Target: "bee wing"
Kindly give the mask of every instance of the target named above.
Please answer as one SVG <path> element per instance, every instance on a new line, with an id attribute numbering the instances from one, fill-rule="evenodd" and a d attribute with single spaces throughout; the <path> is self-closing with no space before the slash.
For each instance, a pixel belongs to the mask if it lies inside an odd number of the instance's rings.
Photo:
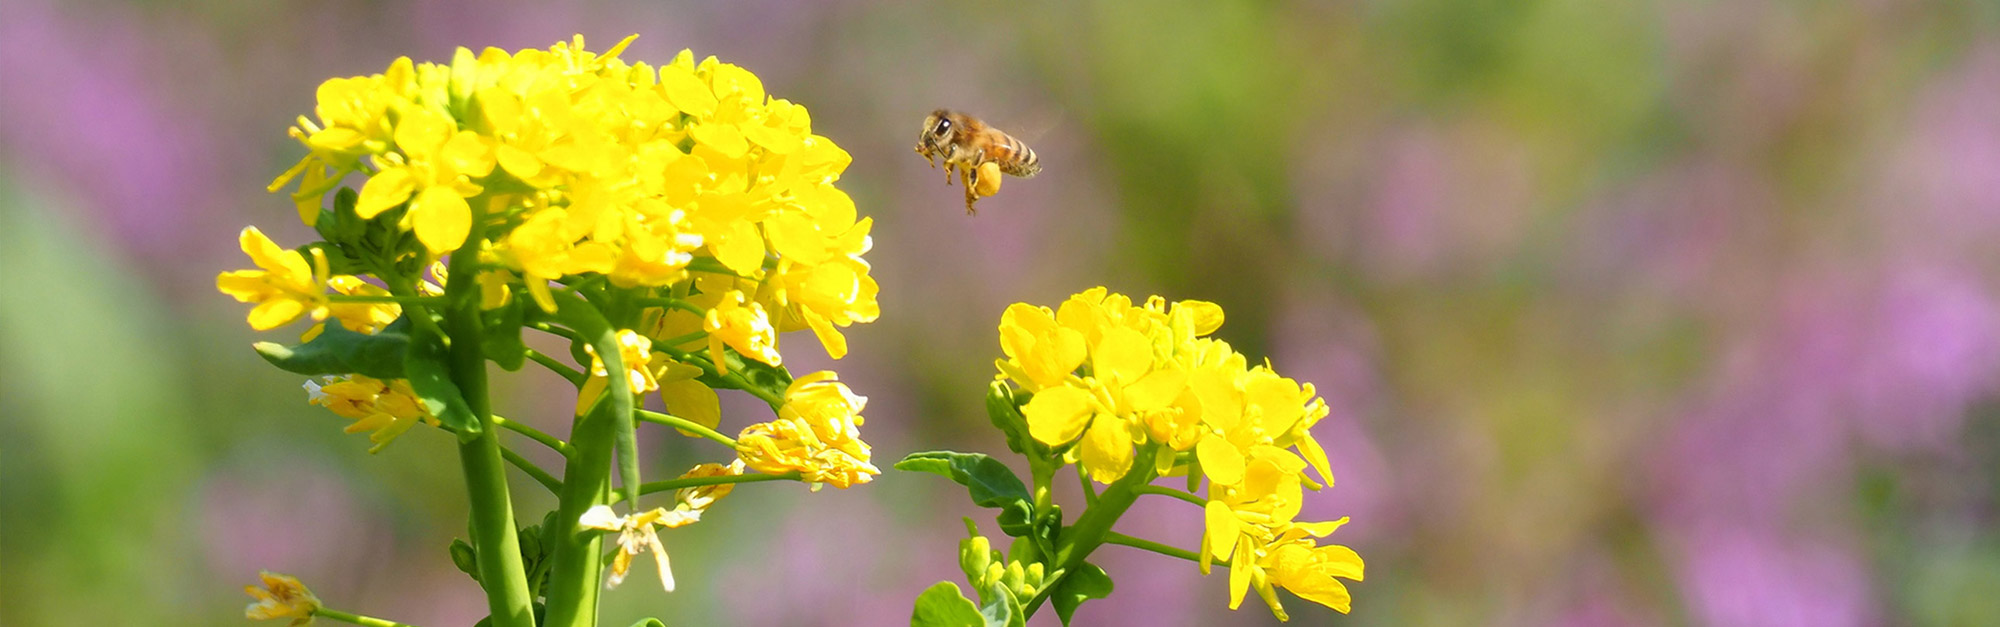
<path id="1" fill-rule="evenodd" d="M 1014 118 L 1011 127 L 1001 127 L 1018 140 L 1031 144 L 1049 135 L 1050 132 L 1064 125 L 1067 121 L 1067 110 L 1059 106 L 1050 106 L 1033 110 L 1024 115 Z"/>

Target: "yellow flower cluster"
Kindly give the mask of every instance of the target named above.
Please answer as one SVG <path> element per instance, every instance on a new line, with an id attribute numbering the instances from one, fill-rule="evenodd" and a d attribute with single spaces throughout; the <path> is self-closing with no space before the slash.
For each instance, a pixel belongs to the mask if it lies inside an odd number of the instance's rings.
<path id="1" fill-rule="evenodd" d="M 795 380 L 785 392 L 783 405 L 776 420 L 753 425 L 743 430 L 738 439 L 738 456 L 752 469 L 769 474 L 797 472 L 817 489 L 821 483 L 843 488 L 867 482 L 880 473 L 870 462 L 871 449 L 859 437 L 858 427 L 865 421 L 860 414 L 867 399 L 855 394 L 830 371 L 821 371 Z"/>
<path id="2" fill-rule="evenodd" d="M 870 248 L 871 219 L 858 219 L 852 199 L 834 185 L 852 158 L 813 130 L 805 107 L 767 96 L 760 79 L 743 68 L 683 52 L 661 67 L 618 59 L 631 37 L 599 55 L 585 50 L 580 37 L 545 50 L 458 52 L 449 66 L 396 59 L 383 74 L 329 80 L 318 88 L 317 122 L 301 117 L 291 132 L 310 153 L 271 184 L 274 191 L 296 181 L 301 215 L 310 225 L 318 218 L 321 199 L 349 172 L 367 175 L 354 211 L 369 220 L 406 206 L 394 226 L 415 235 L 432 257 L 461 249 L 478 214 L 491 226 L 479 248 L 480 256 L 508 271 L 482 274 L 482 281 L 500 281 L 510 272 L 543 309 L 554 310 L 548 282 L 567 276 L 597 274 L 619 287 L 664 287 L 684 282 L 698 257 L 714 260 L 695 274 L 727 279 L 740 294 L 681 291 L 677 296 L 703 296 L 720 306 L 706 321 L 709 333 L 751 358 L 776 365 L 775 333 L 810 327 L 836 359 L 846 352 L 840 327 L 877 318 L 876 286 L 862 257 Z M 302 261 L 279 269 L 254 252 L 252 257 L 283 282 L 232 279 L 224 290 L 247 300 L 288 301 L 252 318 L 260 329 L 290 321 L 316 303 Z"/>
<path id="3" fill-rule="evenodd" d="M 291 619 L 290 626 L 304 626 L 313 624 L 313 615 L 320 609 L 320 600 L 296 578 L 263 570 L 260 574 L 261 587 L 257 585 L 245 586 L 245 592 L 257 600 L 245 608 L 245 618 L 256 620 Z"/>
<path id="4" fill-rule="evenodd" d="M 320 381 L 309 380 L 304 384 L 309 403 L 325 407 L 341 416 L 355 421 L 343 430 L 348 433 L 370 431 L 371 453 L 378 451 L 419 422 L 437 426 L 440 422 L 426 410 L 407 381 L 400 379 L 385 381 L 357 374 L 322 377 Z"/>
<path id="5" fill-rule="evenodd" d="M 1005 310 L 999 328 L 1004 358 L 995 361 L 1001 375 L 1034 394 L 1023 410 L 1030 436 L 1046 446 L 1075 445 L 1065 454 L 1098 483 L 1112 483 L 1143 462 L 1162 475 L 1174 472 L 1190 453 L 1209 484 L 1209 523 L 1204 543 L 1218 557 L 1233 557 L 1242 567 L 1232 569 L 1233 609 L 1247 586 L 1254 582 L 1282 618 L 1270 585 L 1284 586 L 1307 598 L 1347 611 L 1345 589 L 1325 574 L 1347 576 L 1349 571 L 1319 564 L 1347 565 L 1345 547 L 1314 547 L 1312 540 L 1338 525 L 1293 523 L 1304 487 L 1321 488 L 1304 473 L 1311 466 L 1326 485 L 1333 483 L 1325 453 L 1309 429 L 1329 413 L 1313 387 L 1279 375 L 1266 364 L 1254 367 L 1224 341 L 1208 337 L 1224 322 L 1223 310 L 1212 303 L 1190 300 L 1170 304 L 1157 295 L 1140 304 L 1100 287 L 1074 295 L 1054 311 L 1020 302 Z M 1135 460 L 1137 449 L 1157 442 L 1153 459 Z M 1360 578 L 1359 557 L 1352 559 L 1352 578 Z"/>
<path id="6" fill-rule="evenodd" d="M 327 293 L 329 280 L 327 259 L 318 250 L 310 261 L 300 252 L 281 248 L 255 227 L 247 227 L 239 234 L 240 247 L 259 269 L 224 272 L 217 279 L 218 289 L 242 302 L 257 303 L 248 316 L 249 325 L 260 331 L 278 327 L 308 316 L 316 321 L 325 319 L 329 312 Z"/>

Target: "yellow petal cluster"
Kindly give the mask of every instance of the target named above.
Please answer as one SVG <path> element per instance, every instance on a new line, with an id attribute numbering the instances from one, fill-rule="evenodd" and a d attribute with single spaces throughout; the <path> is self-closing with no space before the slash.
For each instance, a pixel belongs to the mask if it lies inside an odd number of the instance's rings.
<path id="1" fill-rule="evenodd" d="M 620 329 L 615 335 L 624 371 L 619 378 L 636 397 L 661 387 L 654 374 L 652 344 L 650 339 L 631 330 Z M 580 415 L 586 412 L 608 386 L 611 376 L 607 367 L 593 345 L 586 344 L 584 348 L 591 359 L 589 377 L 580 390 L 576 413 Z"/>
<path id="2" fill-rule="evenodd" d="M 291 132 L 309 154 L 271 184 L 274 191 L 296 183 L 295 199 L 309 224 L 316 220 L 322 198 L 351 173 L 366 176 L 354 211 L 364 220 L 393 215 L 396 229 L 411 233 L 431 257 L 461 249 L 477 216 L 489 226 L 479 250 L 506 272 L 481 275 L 489 294 L 502 295 L 513 279 L 544 309 L 554 310 L 549 282 L 579 275 L 603 275 L 614 287 L 677 287 L 673 297 L 725 307 L 705 321 L 711 333 L 749 358 L 777 365 L 776 333 L 809 327 L 834 358 L 847 352 L 842 327 L 876 320 L 878 287 L 863 256 L 871 249 L 870 220 L 858 217 L 852 199 L 835 185 L 852 158 L 829 139 L 814 133 L 807 108 L 767 94 L 759 77 L 740 67 L 684 51 L 660 66 L 620 59 L 631 37 L 600 53 L 588 51 L 581 36 L 543 50 L 458 50 L 450 64 L 416 63 L 401 57 L 380 74 L 329 80 L 318 89 L 317 121 L 301 117 Z M 279 303 L 252 317 L 262 329 L 289 321 L 306 308 Z M 728 290 L 706 292 L 689 280 L 690 267 L 732 280 Z"/>
<path id="3" fill-rule="evenodd" d="M 304 384 L 310 404 L 325 407 L 338 415 L 355 421 L 343 430 L 348 433 L 370 432 L 371 453 L 377 452 L 419 422 L 437 426 L 440 422 L 426 410 L 407 381 L 400 379 L 385 381 L 356 374 L 321 377 L 319 381 L 309 380 Z"/>
<path id="4" fill-rule="evenodd" d="M 331 317 L 336 319 L 347 330 L 365 334 L 376 334 L 401 316 L 401 306 L 393 302 L 331 302 L 326 307 Z M 337 294 L 354 296 L 387 297 L 390 293 L 353 275 L 339 275 L 329 278 L 328 287 Z M 321 322 L 312 326 L 300 338 L 302 342 L 309 342 L 323 332 L 325 323 Z"/>
<path id="5" fill-rule="evenodd" d="M 320 608 L 320 600 L 297 579 L 291 576 L 262 571 L 260 575 L 261 587 L 257 585 L 245 586 L 245 592 L 257 600 L 245 608 L 245 617 L 254 620 L 292 619 L 289 625 L 296 626 L 312 625 L 314 613 Z"/>
<path id="6" fill-rule="evenodd" d="M 1033 395 L 1022 409 L 1031 438 L 1051 446 L 1069 446 L 1066 455 L 1096 482 L 1112 483 L 1143 462 L 1160 475 L 1195 467 L 1209 480 L 1202 554 L 1230 561 L 1231 608 L 1237 608 L 1245 592 L 1255 587 L 1281 620 L 1287 617 L 1274 592 L 1278 587 L 1346 613 L 1350 607 L 1346 589 L 1335 577 L 1360 580 L 1363 566 L 1359 556 L 1345 546 L 1318 546 L 1315 540 L 1346 522 L 1296 523 L 1304 491 L 1324 487 L 1305 473 L 1314 468 L 1326 486 L 1333 483 L 1324 451 L 1308 430 L 1329 413 L 1314 387 L 1277 374 L 1268 364 L 1254 366 L 1225 342 L 1209 337 L 1225 319 L 1221 307 L 1202 301 L 1167 302 L 1156 295 L 1141 303 L 1099 287 L 1074 295 L 1055 310 L 1019 302 L 1005 310 L 998 330 L 1004 357 L 995 362 L 1001 376 Z M 1133 459 L 1141 445 L 1158 442 L 1154 459 Z"/>
<path id="7" fill-rule="evenodd" d="M 855 394 L 830 371 L 821 371 L 795 380 L 786 391 L 778 419 L 749 426 L 737 437 L 740 460 L 759 472 L 770 474 L 797 472 L 817 489 L 821 483 L 843 488 L 867 482 L 880 473 L 870 462 L 870 447 L 859 438 L 859 427 L 865 420 L 860 414 L 867 399 Z"/>
<path id="8" fill-rule="evenodd" d="M 1211 303 L 1193 300 L 1170 303 L 1155 295 L 1141 304 L 1100 287 L 1074 295 L 1055 310 L 1019 302 L 1004 311 L 998 332 L 1005 357 L 995 361 L 1001 375 L 1034 394 L 1023 410 L 1031 436 L 1052 447 L 1077 442 L 1072 455 L 1094 479 L 1105 484 L 1125 475 L 1135 463 L 1150 463 L 1162 474 L 1174 470 L 1178 452 L 1195 451 L 1209 480 L 1225 484 L 1240 483 L 1244 461 L 1256 447 L 1299 447 L 1325 475 L 1324 455 L 1308 429 L 1328 412 L 1312 387 L 1278 375 L 1267 366 L 1247 367 L 1247 358 L 1210 336 L 1223 322 L 1223 310 Z M 1134 460 L 1136 446 L 1150 441 L 1164 444 L 1153 459 Z"/>
<path id="9" fill-rule="evenodd" d="M 247 320 L 255 330 L 266 330 L 287 324 L 307 315 L 319 321 L 328 316 L 328 265 L 323 253 L 314 248 L 311 262 L 300 252 L 281 248 L 255 227 L 247 227 L 239 234 L 240 247 L 259 269 L 224 272 L 217 279 L 218 289 L 242 302 L 256 303 Z"/>

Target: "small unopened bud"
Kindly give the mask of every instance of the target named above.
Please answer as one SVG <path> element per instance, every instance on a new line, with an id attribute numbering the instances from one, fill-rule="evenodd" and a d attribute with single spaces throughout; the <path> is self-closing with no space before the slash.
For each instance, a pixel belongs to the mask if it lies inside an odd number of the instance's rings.
<path id="1" fill-rule="evenodd" d="M 960 541 L 960 553 L 959 558 L 961 569 L 969 579 L 975 579 L 986 571 L 988 566 L 992 563 L 992 552 L 989 540 L 982 536 L 974 536 Z"/>

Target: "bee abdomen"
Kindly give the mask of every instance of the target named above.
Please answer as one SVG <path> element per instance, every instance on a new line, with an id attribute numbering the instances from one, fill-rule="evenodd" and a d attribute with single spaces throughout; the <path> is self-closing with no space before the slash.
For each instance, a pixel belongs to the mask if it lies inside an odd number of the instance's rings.
<path id="1" fill-rule="evenodd" d="M 1007 136 L 1008 146 L 1013 157 L 1002 162 L 1002 169 L 1006 174 L 1022 178 L 1031 177 L 1038 173 L 1041 169 L 1035 152 L 1018 139 Z"/>

